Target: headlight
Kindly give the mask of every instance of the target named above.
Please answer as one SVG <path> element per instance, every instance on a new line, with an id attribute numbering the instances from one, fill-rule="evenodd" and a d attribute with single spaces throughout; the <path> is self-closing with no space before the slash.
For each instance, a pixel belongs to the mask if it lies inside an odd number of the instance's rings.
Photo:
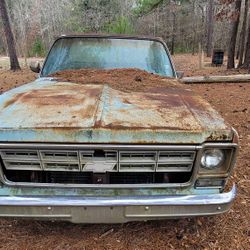
<path id="1" fill-rule="evenodd" d="M 210 170 L 214 170 L 216 168 L 220 167 L 221 165 L 224 161 L 225 157 L 223 151 L 219 149 L 206 149 L 201 158 L 201 164 L 203 168 Z"/>

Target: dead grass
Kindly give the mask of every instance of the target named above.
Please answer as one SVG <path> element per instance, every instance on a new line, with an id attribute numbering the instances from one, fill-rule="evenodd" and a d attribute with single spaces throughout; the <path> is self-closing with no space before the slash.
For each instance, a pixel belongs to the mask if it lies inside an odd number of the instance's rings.
<path id="1" fill-rule="evenodd" d="M 230 180 L 237 183 L 238 189 L 238 196 L 231 210 L 227 213 L 219 216 L 165 221 L 139 222 L 117 225 L 76 225 L 68 223 L 36 222 L 32 221 L 12 220 L 0 219 L 0 249 L 241 249 L 249 249 L 250 241 L 250 211 L 249 200 L 250 186 L 249 163 L 250 157 L 249 153 L 250 145 L 250 117 L 249 113 L 250 103 L 250 84 L 238 84 L 213 84 L 189 85 L 188 87 L 197 92 L 210 102 L 222 115 L 225 119 L 229 122 L 238 130 L 240 137 L 240 152 L 237 165 Z M 207 68 L 202 71 L 197 70 L 197 57 L 186 55 L 178 55 L 174 59 L 178 69 L 187 71 L 189 75 L 212 74 L 217 74 L 218 70 L 225 71 L 223 68 Z M 16 73 L 0 71 L 0 84 L 3 92 L 4 91 L 27 80 L 31 80 L 36 76 L 28 71 Z"/>

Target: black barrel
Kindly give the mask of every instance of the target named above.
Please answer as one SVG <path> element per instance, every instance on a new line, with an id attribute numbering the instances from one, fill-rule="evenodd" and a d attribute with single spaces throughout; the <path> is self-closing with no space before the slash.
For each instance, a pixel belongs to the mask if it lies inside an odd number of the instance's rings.
<path id="1" fill-rule="evenodd" d="M 222 66 L 224 61 L 224 51 L 220 49 L 215 49 L 213 52 L 212 63 L 213 65 L 218 66 Z"/>

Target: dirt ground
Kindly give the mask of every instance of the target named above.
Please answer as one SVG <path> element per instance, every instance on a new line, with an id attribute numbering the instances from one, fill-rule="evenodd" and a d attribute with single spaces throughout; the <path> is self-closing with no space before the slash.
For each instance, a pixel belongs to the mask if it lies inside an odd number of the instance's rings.
<path id="1" fill-rule="evenodd" d="M 206 84 L 188 85 L 189 88 L 197 92 L 212 104 L 222 115 L 225 119 L 229 122 L 238 130 L 240 137 L 240 153 L 238 159 L 237 164 L 230 181 L 237 182 L 238 192 L 237 198 L 231 210 L 225 214 L 213 217 L 204 217 L 188 219 L 156 221 L 150 222 L 138 222 L 116 225 L 76 225 L 68 223 L 56 222 L 44 222 L 0 219 L 0 249 L 250 249 L 250 207 L 249 203 L 250 185 L 250 175 L 249 171 L 250 161 L 249 148 L 250 150 L 250 83 L 231 84 Z M 185 55 L 176 55 L 174 59 L 177 69 L 185 71 L 187 76 L 195 75 L 228 74 L 224 67 L 220 68 L 207 67 L 198 71 L 198 60 L 197 56 Z M 4 70 L 0 70 L 0 91 L 3 92 L 20 84 L 34 79 L 36 75 L 26 69 L 21 72 L 12 73 Z M 228 73 L 239 73 L 236 71 L 232 71 Z"/>

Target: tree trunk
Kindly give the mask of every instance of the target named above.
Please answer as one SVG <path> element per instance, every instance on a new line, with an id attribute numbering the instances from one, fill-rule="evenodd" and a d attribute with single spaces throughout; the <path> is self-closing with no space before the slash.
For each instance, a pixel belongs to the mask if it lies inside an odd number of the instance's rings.
<path id="1" fill-rule="evenodd" d="M 196 25 L 195 18 L 196 20 L 195 11 L 195 0 L 193 0 L 192 5 L 192 24 L 193 34 L 192 49 L 192 55 L 196 54 L 195 53 L 196 43 L 196 36 L 197 34 L 196 29 Z"/>
<path id="2" fill-rule="evenodd" d="M 172 33 L 171 49 L 171 55 L 174 55 L 175 43 L 175 34 L 176 30 L 175 32 L 176 28 L 175 30 L 176 26 L 176 16 L 175 12 L 172 13 L 173 17 L 173 20 Z"/>
<path id="3" fill-rule="evenodd" d="M 208 11 L 207 31 L 207 56 L 211 58 L 213 46 L 213 42 L 214 24 L 214 0 L 209 0 Z"/>
<path id="4" fill-rule="evenodd" d="M 202 77 L 204 76 L 185 77 L 182 78 L 181 81 L 187 84 L 196 83 L 234 83 L 238 83 L 242 82 L 247 83 L 245 82 L 250 82 L 250 74 L 242 74 L 238 75 L 234 75 L 216 76 L 208 76 Z"/>
<path id="5" fill-rule="evenodd" d="M 230 69 L 235 68 L 235 54 L 237 37 L 239 24 L 240 18 L 241 4 L 241 0 L 236 0 L 235 4 L 235 8 L 236 16 L 237 14 L 236 20 L 233 21 L 231 29 L 231 36 L 229 44 L 228 53 L 228 59 L 227 68 Z"/>
<path id="6" fill-rule="evenodd" d="M 204 5 L 199 4 L 198 6 L 199 6 L 201 13 L 201 30 L 205 29 L 206 25 L 206 19 L 205 12 L 203 6 Z M 199 39 L 201 43 L 201 47 L 204 52 L 204 50 L 206 42 L 207 34 L 204 32 L 200 32 Z"/>
<path id="7" fill-rule="evenodd" d="M 2 19 L 4 31 L 7 43 L 8 51 L 10 59 L 10 64 L 11 70 L 20 70 L 20 67 L 16 53 L 13 34 L 11 28 L 9 18 L 7 11 L 5 0 L 0 0 L 0 14 Z"/>
<path id="8" fill-rule="evenodd" d="M 248 25 L 247 34 L 247 41 L 245 54 L 245 58 L 244 62 L 242 66 L 242 68 L 249 69 L 250 69 L 250 24 Z M 250 15 L 249 18 L 250 19 Z M 250 22 L 250 20 L 248 21 Z"/>
<path id="9" fill-rule="evenodd" d="M 243 21 L 242 28 L 240 36 L 240 41 L 239 58 L 239 62 L 238 67 L 241 67 L 243 63 L 244 59 L 244 55 L 246 47 L 246 39 L 247 25 L 248 9 L 249 9 L 248 0 L 245 0 L 244 16 Z"/>

